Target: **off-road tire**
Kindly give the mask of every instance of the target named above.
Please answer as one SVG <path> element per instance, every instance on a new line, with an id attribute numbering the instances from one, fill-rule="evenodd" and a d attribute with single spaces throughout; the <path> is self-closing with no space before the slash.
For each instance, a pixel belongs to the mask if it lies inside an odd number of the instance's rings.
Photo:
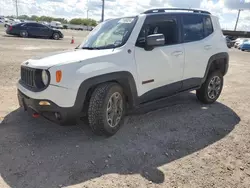
<path id="1" fill-rule="evenodd" d="M 211 104 L 215 102 L 219 97 L 221 93 L 223 86 L 223 82 L 224 82 L 222 73 L 221 72 L 216 70 L 217 71 L 212 72 L 208 75 L 206 80 L 202 85 L 200 89 L 196 90 L 196 95 L 199 101 L 200 101 L 205 104 Z M 213 99 L 211 99 L 208 95 L 208 88 L 210 81 L 216 76 L 218 76 L 220 78 L 221 82 L 220 90 L 216 97 Z"/>
<path id="2" fill-rule="evenodd" d="M 93 92 L 90 99 L 88 110 L 88 117 L 89 125 L 92 130 L 94 134 L 102 136 L 103 135 L 107 136 L 111 136 L 115 134 L 120 128 L 123 123 L 125 111 L 125 99 L 122 87 L 119 85 L 115 83 L 105 83 L 98 86 L 97 87 Z M 121 119 L 119 123 L 115 127 L 111 127 L 108 123 L 107 117 L 106 114 L 107 110 L 108 102 L 111 96 L 117 92 L 121 95 L 123 102 L 123 107 Z"/>

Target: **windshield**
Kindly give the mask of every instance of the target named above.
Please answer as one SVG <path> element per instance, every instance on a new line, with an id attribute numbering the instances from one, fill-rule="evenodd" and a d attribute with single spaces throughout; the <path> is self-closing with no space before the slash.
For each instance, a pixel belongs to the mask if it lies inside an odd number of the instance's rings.
<path id="1" fill-rule="evenodd" d="M 127 17 L 125 18 L 121 18 L 109 20 L 102 23 L 95 27 L 93 31 L 88 35 L 86 39 L 78 48 L 85 49 L 106 49 L 119 47 L 125 44 L 127 41 L 134 27 L 137 20 L 137 17 Z"/>

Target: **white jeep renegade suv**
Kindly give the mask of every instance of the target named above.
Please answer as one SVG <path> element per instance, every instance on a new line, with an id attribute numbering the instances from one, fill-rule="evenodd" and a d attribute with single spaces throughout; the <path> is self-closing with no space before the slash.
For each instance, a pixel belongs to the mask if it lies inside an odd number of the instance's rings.
<path id="1" fill-rule="evenodd" d="M 108 20 L 100 24 L 90 33 L 85 41 L 75 49 L 51 54 L 44 57 L 29 59 L 21 64 L 21 78 L 18 84 L 18 96 L 20 105 L 26 110 L 31 109 L 35 113 L 43 116 L 62 125 L 75 122 L 81 114 L 85 113 L 90 127 L 95 134 L 111 136 L 116 133 L 122 124 L 124 116 L 127 110 L 148 102 L 189 90 L 196 90 L 197 98 L 204 103 L 214 103 L 220 95 L 223 85 L 223 76 L 227 73 L 229 59 L 228 50 L 217 18 L 206 11 L 187 9 L 153 9 L 133 17 L 126 17 Z"/>

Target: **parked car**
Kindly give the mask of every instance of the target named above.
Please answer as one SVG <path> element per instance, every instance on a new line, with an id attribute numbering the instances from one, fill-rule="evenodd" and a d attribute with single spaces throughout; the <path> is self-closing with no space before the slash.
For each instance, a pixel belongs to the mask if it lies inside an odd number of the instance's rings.
<path id="1" fill-rule="evenodd" d="M 39 37 L 52 38 L 56 40 L 57 40 L 64 37 L 61 31 L 54 29 L 42 24 L 33 22 L 25 22 L 27 23 L 22 23 L 10 26 L 7 28 L 6 33 L 10 35 L 14 35 L 24 37 Z"/>
<path id="2" fill-rule="evenodd" d="M 244 43 L 240 45 L 239 49 L 243 51 L 250 51 L 250 41 L 246 42 L 244 42 Z"/>
<path id="3" fill-rule="evenodd" d="M 4 27 L 8 27 L 12 25 L 14 25 L 20 23 L 21 23 L 21 21 L 17 19 L 10 18 L 6 19 L 5 17 L 5 20 Z"/>
<path id="4" fill-rule="evenodd" d="M 249 39 L 244 39 L 240 41 L 237 47 L 237 49 L 240 49 L 240 46 L 246 42 L 249 42 Z"/>
<path id="5" fill-rule="evenodd" d="M 240 39 L 239 40 L 235 42 L 234 47 L 238 49 L 239 49 L 239 46 L 245 42 L 249 41 L 249 39 L 242 38 Z"/>
<path id="6" fill-rule="evenodd" d="M 228 48 L 230 48 L 234 46 L 234 44 L 229 38 L 225 36 L 226 43 Z"/>
<path id="7" fill-rule="evenodd" d="M 51 21 L 50 26 L 51 28 L 62 29 L 63 29 L 63 26 L 61 22 L 57 21 Z"/>
<path id="8" fill-rule="evenodd" d="M 5 21 L 5 17 L 4 16 L 0 16 L 0 22 L 2 25 Z"/>
<path id="9" fill-rule="evenodd" d="M 0 23 L 4 25 L 4 27 L 6 27 L 6 23 L 8 23 L 8 18 L 2 17 L 0 17 Z"/>
<path id="10" fill-rule="evenodd" d="M 179 9 L 163 8 L 150 10 L 136 16 L 112 19 L 101 23 L 91 31 L 86 40 L 75 49 L 58 53 L 42 58 L 29 59 L 21 64 L 21 77 L 17 85 L 19 105 L 24 109 L 32 111 L 34 117 L 41 115 L 62 125 L 75 124 L 77 119 L 84 115 L 88 122 L 94 134 L 112 136 L 122 127 L 124 117 L 129 110 L 161 98 L 171 96 L 185 91 L 196 90 L 196 97 L 205 104 L 213 104 L 219 97 L 223 87 L 223 81 L 228 69 L 229 63 L 228 49 L 217 17 L 205 11 L 190 9 Z M 121 30 L 125 32 L 116 32 Z"/>
<path id="11" fill-rule="evenodd" d="M 48 26 L 51 25 L 47 22 L 45 21 L 42 21 L 41 24 Z"/>
<path id="12" fill-rule="evenodd" d="M 232 41 L 234 44 L 234 48 L 236 46 L 236 42 L 237 43 L 241 42 L 239 41 L 243 39 L 242 38 L 238 38 Z"/>

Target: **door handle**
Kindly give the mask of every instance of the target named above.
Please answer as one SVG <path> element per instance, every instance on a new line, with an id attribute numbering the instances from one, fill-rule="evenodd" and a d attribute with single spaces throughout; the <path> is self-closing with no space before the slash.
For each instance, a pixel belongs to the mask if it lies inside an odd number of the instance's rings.
<path id="1" fill-rule="evenodd" d="M 212 47 L 212 45 L 207 45 L 205 46 L 204 47 L 205 50 L 210 50 Z"/>
<path id="2" fill-rule="evenodd" d="M 181 51 L 176 51 L 171 54 L 174 56 L 178 56 L 183 54 L 183 52 Z"/>

